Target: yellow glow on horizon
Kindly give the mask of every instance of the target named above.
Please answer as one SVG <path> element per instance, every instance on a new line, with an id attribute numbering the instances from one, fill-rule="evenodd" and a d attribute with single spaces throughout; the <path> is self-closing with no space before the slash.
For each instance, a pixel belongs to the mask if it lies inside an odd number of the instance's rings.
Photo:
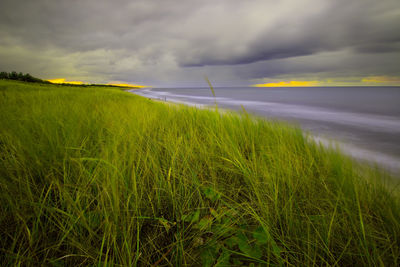
<path id="1" fill-rule="evenodd" d="M 361 82 L 366 83 L 384 83 L 395 84 L 399 84 L 400 86 L 400 77 L 386 76 L 368 76 L 370 77 L 363 78 L 361 81 Z"/>
<path id="2" fill-rule="evenodd" d="M 272 83 L 256 84 L 252 86 L 257 87 L 303 87 L 316 86 L 320 83 L 317 81 L 291 81 L 285 82 L 287 81 L 281 81 L 283 82 Z"/>
<path id="3" fill-rule="evenodd" d="M 54 79 L 46 80 L 52 83 L 59 84 L 69 84 L 80 85 L 85 83 L 81 81 L 66 81 L 66 79 L 64 78 L 57 78 L 59 79 Z"/>

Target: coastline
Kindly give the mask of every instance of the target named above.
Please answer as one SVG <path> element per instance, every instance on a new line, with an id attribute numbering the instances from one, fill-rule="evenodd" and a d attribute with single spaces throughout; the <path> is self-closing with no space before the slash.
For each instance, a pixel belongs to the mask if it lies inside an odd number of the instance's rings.
<path id="1" fill-rule="evenodd" d="M 263 118 L 266 120 L 280 121 L 296 127 L 300 127 L 304 135 L 307 139 L 323 146 L 326 148 L 341 152 L 362 164 L 367 164 L 372 167 L 380 168 L 396 178 L 400 180 L 400 159 L 392 155 L 389 155 L 384 153 L 363 148 L 349 142 L 331 137 L 332 136 L 327 137 L 302 128 L 297 124 L 291 121 L 285 120 L 283 119 L 267 117 L 258 114 L 255 116 Z M 175 99 L 166 97 L 163 99 L 154 97 L 154 98 L 137 94 L 141 90 L 126 90 L 128 92 L 139 95 L 164 104 L 184 105 L 202 109 L 214 109 L 214 106 L 191 102 L 175 100 Z M 237 112 L 236 110 L 218 107 L 219 111 Z"/>

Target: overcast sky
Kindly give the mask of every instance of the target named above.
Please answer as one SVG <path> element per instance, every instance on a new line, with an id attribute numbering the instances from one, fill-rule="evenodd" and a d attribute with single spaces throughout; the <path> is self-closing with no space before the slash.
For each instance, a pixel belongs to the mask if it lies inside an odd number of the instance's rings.
<path id="1" fill-rule="evenodd" d="M 291 81 L 318 81 L 339 83 L 348 83 L 389 81 L 400 82 L 400 0 L 196 0 L 0 0 L 0 70 L 28 72 L 35 76 L 47 79 L 56 78 L 103 83 L 117 81 L 158 86 L 205 86 L 204 74 L 216 85 L 245 85 L 268 82 Z"/>

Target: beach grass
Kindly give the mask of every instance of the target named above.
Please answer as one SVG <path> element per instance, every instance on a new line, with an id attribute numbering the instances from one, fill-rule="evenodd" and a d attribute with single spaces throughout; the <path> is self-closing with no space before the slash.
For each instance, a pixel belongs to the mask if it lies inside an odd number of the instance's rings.
<path id="1" fill-rule="evenodd" d="M 157 102 L 113 88 L 46 85 L 2 80 L 0 85 L 0 262 L 5 266 L 270 266 L 400 266 L 400 200 L 398 184 L 382 171 L 359 164 L 338 152 L 323 147 L 307 139 L 299 128 L 251 116 L 246 113 L 220 112 Z"/>

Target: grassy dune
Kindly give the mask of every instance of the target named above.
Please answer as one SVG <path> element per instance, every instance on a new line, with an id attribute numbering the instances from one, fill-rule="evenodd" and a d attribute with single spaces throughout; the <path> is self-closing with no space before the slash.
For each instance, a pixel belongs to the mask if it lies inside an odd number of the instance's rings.
<path id="1" fill-rule="evenodd" d="M 266 121 L 243 114 L 224 113 L 159 103 L 112 88 L 90 87 L 72 87 L 0 81 L 0 261 L 5 265 L 37 266 L 41 265 L 66 266 L 183 266 L 206 266 L 277 265 L 304 266 L 308 265 L 369 266 L 379 265 L 396 266 L 400 265 L 400 192 L 383 173 L 357 165 L 345 156 L 307 141 L 300 130 L 286 125 Z"/>

